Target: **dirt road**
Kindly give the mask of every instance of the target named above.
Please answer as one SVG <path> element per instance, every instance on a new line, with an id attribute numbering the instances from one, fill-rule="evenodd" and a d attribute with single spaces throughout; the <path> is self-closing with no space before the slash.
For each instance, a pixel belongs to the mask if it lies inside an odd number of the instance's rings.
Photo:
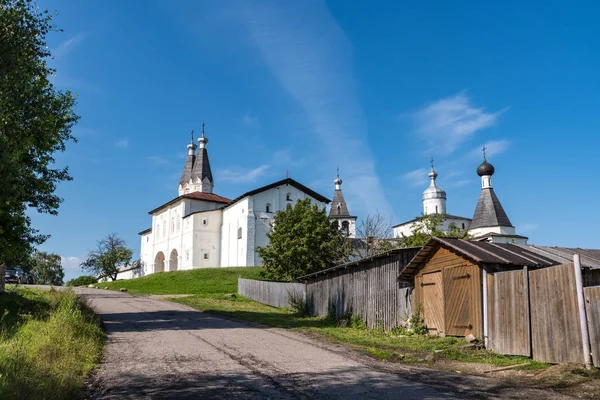
<path id="1" fill-rule="evenodd" d="M 343 347 L 324 344 L 299 334 L 280 329 L 264 327 L 214 316 L 174 303 L 105 290 L 89 289 L 77 289 L 81 296 L 87 298 L 104 321 L 109 336 L 105 352 L 105 359 L 95 379 L 101 399 L 141 398 L 215 398 L 274 399 L 400 399 L 477 398 L 564 398 L 559 395 L 532 389 L 517 389 L 493 379 L 480 378 L 372 361 Z"/>

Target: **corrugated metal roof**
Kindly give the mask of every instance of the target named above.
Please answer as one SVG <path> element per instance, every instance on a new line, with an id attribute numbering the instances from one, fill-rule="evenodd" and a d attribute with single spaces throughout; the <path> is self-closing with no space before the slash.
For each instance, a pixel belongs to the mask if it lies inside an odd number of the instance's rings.
<path id="1" fill-rule="evenodd" d="M 421 267 L 439 247 L 444 247 L 451 251 L 480 265 L 485 264 L 496 264 L 510 266 L 545 267 L 562 263 L 549 256 L 548 257 L 528 249 L 527 246 L 519 246 L 511 244 L 498 244 L 486 242 L 470 241 L 461 239 L 432 237 L 428 243 L 423 247 L 400 274 L 398 280 L 404 281 L 411 280 Z"/>
<path id="2" fill-rule="evenodd" d="M 560 263 L 566 263 L 573 262 L 573 255 L 576 253 L 580 254 L 581 266 L 593 269 L 600 269 L 600 249 L 591 249 L 573 248 L 544 246 L 524 245 L 513 245 L 517 247 L 524 248 L 530 251 L 545 257 L 550 258 Z"/>

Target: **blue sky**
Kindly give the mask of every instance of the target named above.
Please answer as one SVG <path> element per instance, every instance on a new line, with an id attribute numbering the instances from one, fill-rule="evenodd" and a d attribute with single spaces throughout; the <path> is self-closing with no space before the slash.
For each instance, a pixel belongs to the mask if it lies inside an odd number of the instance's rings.
<path id="1" fill-rule="evenodd" d="M 480 147 L 488 146 L 488 160 L 495 165 L 494 188 L 518 233 L 529 236 L 532 244 L 600 248 L 596 227 L 600 224 L 597 149 L 600 144 L 600 53 L 598 49 L 600 7 L 593 2 L 423 2 L 271 1 L 208 2 L 192 1 L 41 1 L 40 6 L 60 12 L 54 21 L 65 31 L 50 34 L 49 46 L 55 54 L 56 86 L 77 92 L 80 122 L 73 132 L 80 140 L 57 158 L 60 165 L 68 165 L 75 180 L 61 184 L 58 193 L 65 198 L 59 216 L 33 215 L 35 227 L 53 236 L 41 248 L 62 255 L 68 278 L 82 274 L 78 265 L 98 239 L 117 231 L 138 254 L 138 233 L 152 224 L 148 211 L 177 196 L 177 188 L 192 127 L 198 133 L 204 120 L 216 193 L 231 198 L 289 175 L 330 198 L 337 165 L 350 211 L 359 216 L 379 211 L 398 224 L 421 213 L 420 193 L 425 189 L 430 157 L 435 157 L 439 185 L 448 192 L 448 213 L 472 217 L 481 187 L 475 171 L 482 158 Z"/>

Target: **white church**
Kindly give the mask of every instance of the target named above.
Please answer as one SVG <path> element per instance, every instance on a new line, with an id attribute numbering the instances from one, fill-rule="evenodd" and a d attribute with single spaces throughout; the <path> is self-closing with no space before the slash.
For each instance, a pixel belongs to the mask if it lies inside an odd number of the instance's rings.
<path id="1" fill-rule="evenodd" d="M 526 245 L 529 238 L 516 234 L 516 229 L 511 223 L 508 217 L 492 187 L 492 177 L 496 169 L 486 160 L 484 147 L 484 159 L 477 169 L 477 173 L 481 178 L 482 187 L 473 218 L 469 218 L 448 214 L 446 207 L 447 196 L 445 191 L 437 185 L 436 179 L 438 175 L 433 166 L 433 158 L 431 162 L 431 170 L 428 175 L 430 180 L 429 187 L 422 193 L 423 215 L 445 214 L 446 219 L 439 224 L 438 229 L 446 233 L 451 229 L 451 225 L 467 231 L 473 240 L 497 243 L 510 243 Z M 399 238 L 411 235 L 414 230 L 418 228 L 420 221 L 415 219 L 393 226 L 393 238 Z"/>
<path id="2" fill-rule="evenodd" d="M 178 197 L 150 211 L 153 226 L 139 233 L 141 240 L 140 259 L 144 268 L 140 276 L 157 272 L 213 267 L 260 266 L 262 262 L 255 248 L 268 244 L 268 234 L 274 214 L 299 200 L 307 198 L 324 209 L 330 200 L 293 179 L 287 178 L 245 193 L 232 200 L 213 193 L 215 183 L 213 177 L 207 151 L 208 140 L 205 135 L 203 123 L 202 136 L 198 139 L 199 147 L 192 141 L 187 147 L 188 153 L 178 188 Z M 351 237 L 355 236 L 356 217 L 350 215 L 341 190 L 342 181 L 338 174 L 335 183 L 334 199 L 330 212 L 331 218 L 338 220 L 341 228 Z"/>

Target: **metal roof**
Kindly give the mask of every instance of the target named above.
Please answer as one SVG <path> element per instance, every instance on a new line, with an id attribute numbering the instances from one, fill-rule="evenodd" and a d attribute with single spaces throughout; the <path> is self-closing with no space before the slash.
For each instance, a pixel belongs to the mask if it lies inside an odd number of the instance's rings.
<path id="1" fill-rule="evenodd" d="M 333 217 L 351 217 L 341 189 L 336 189 L 334 192 L 333 200 L 331 204 L 330 211 L 329 215 Z"/>
<path id="2" fill-rule="evenodd" d="M 329 199 L 307 187 L 291 178 L 287 178 L 262 187 L 261 187 L 245 193 L 232 200 L 231 203 L 224 207 L 224 209 L 236 203 L 240 200 L 248 196 L 251 196 L 265 191 L 279 186 L 289 185 L 296 188 L 312 197 L 318 201 L 326 203 L 330 203 Z"/>
<path id="3" fill-rule="evenodd" d="M 411 279 L 418 271 L 441 246 L 479 265 L 490 264 L 513 266 L 546 267 L 559 264 L 562 262 L 530 250 L 525 246 L 519 246 L 512 244 L 502 244 L 485 242 L 471 241 L 461 239 L 432 237 L 426 245 L 420 250 L 399 275 L 398 280 L 405 281 Z"/>
<path id="4" fill-rule="evenodd" d="M 345 269 L 359 266 L 359 265 L 367 263 L 377 259 L 387 257 L 391 255 L 409 251 L 413 252 L 417 252 L 421 247 L 411 247 L 409 248 L 398 248 L 394 249 L 371 256 L 352 262 L 341 264 L 324 270 L 309 274 L 296 278 L 296 281 L 304 281 L 310 278 L 325 274 L 341 269 Z"/>
<path id="5" fill-rule="evenodd" d="M 580 254 L 580 259 L 582 267 L 585 267 L 593 269 L 600 269 L 600 249 L 566 248 L 568 247 L 523 245 L 514 245 L 520 247 L 525 248 L 542 256 L 554 259 L 555 260 L 560 263 L 566 263 L 573 262 L 573 255 L 576 253 Z"/>

